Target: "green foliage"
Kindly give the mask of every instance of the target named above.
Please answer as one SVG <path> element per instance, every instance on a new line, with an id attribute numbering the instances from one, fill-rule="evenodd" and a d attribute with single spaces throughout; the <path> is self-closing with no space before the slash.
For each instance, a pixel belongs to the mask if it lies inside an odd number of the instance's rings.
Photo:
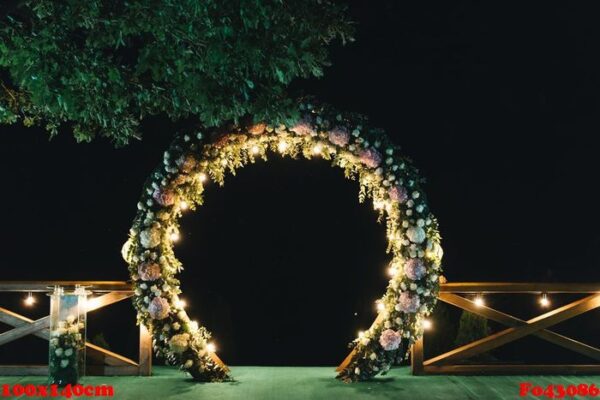
<path id="1" fill-rule="evenodd" d="M 490 334 L 490 330 L 486 319 L 466 311 L 463 311 L 460 319 L 458 331 L 455 343 L 458 347 L 468 343 L 478 340 Z"/>
<path id="2" fill-rule="evenodd" d="M 98 346 L 108 350 L 112 349 L 111 348 L 105 337 L 103 332 L 100 332 L 93 336 L 91 340 L 91 343 Z"/>
<path id="3" fill-rule="evenodd" d="M 461 346 L 466 344 L 483 338 L 490 334 L 490 330 L 487 319 L 471 313 L 467 311 L 463 311 L 460 319 L 458 331 L 455 343 L 456 346 Z M 489 360 L 494 358 L 488 353 L 484 353 L 482 354 L 471 358 L 473 361 L 478 360 Z"/>
<path id="4" fill-rule="evenodd" d="M 286 97 L 285 88 L 294 78 L 320 76 L 328 62 L 328 44 L 334 39 L 351 40 L 353 30 L 345 14 L 345 7 L 328 0 L 164 0 L 160 1 L 132 0 L 126 2 L 93 0 L 12 0 L 3 5 L 5 15 L 0 20 L 0 68 L 2 88 L 0 96 L 0 123 L 13 123 L 20 119 L 27 125 L 43 125 L 53 136 L 62 124 L 71 125 L 77 141 L 89 141 L 98 135 L 108 137 L 118 145 L 124 145 L 133 137 L 139 137 L 138 124 L 147 115 L 165 114 L 174 120 L 194 121 L 209 127 L 251 116 L 257 121 L 264 120 L 285 122 L 295 118 L 295 104 Z"/>

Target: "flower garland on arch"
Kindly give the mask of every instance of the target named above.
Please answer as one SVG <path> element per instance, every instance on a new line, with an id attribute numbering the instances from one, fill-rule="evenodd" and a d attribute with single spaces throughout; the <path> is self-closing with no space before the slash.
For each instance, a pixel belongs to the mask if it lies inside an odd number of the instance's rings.
<path id="1" fill-rule="evenodd" d="M 170 364 L 178 365 L 199 381 L 222 381 L 231 379 L 227 368 L 216 355 L 210 341 L 211 335 L 204 327 L 189 319 L 179 298 L 180 290 L 176 274 L 184 268 L 174 255 L 173 246 L 179 235 L 178 220 L 184 211 L 202 205 L 204 186 L 209 180 L 223 186 L 227 172 L 234 174 L 237 169 L 267 158 L 272 153 L 293 157 L 322 158 L 343 169 L 347 178 L 357 180 L 360 186 L 359 201 L 371 199 L 381 221 L 385 221 L 388 241 L 388 251 L 392 256 L 388 271 L 391 277 L 385 293 L 377 302 L 378 316 L 373 325 L 350 344 L 352 357 L 337 377 L 345 381 L 365 380 L 388 371 L 392 364 L 405 358 L 409 346 L 422 335 L 424 318 L 430 314 L 436 301 L 441 275 L 442 252 L 437 222 L 428 207 L 422 187 L 423 180 L 409 159 L 399 154 L 398 150 L 381 130 L 369 127 L 365 118 L 354 114 L 341 114 L 326 106 L 317 106 L 304 102 L 299 105 L 302 117 L 292 126 L 273 126 L 262 123 L 230 129 L 227 133 L 214 132 L 208 137 L 202 133 L 178 136 L 164 155 L 163 163 L 153 173 L 146 183 L 129 238 L 123 249 L 135 289 L 133 302 L 138 314 L 138 322 L 146 325 L 152 333 L 155 352 Z"/>

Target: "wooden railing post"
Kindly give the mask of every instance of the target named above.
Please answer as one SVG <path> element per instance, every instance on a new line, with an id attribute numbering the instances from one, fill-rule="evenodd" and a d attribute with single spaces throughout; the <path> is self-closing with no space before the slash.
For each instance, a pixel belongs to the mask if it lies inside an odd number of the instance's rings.
<path id="1" fill-rule="evenodd" d="M 414 343 L 411 349 L 411 370 L 413 375 L 423 375 L 424 367 L 423 369 L 424 353 L 423 355 L 424 347 L 423 349 L 424 343 L 424 336 L 423 336 Z"/>
<path id="2" fill-rule="evenodd" d="M 139 353 L 139 375 L 144 376 L 150 376 L 152 372 L 152 337 L 146 326 L 140 323 Z"/>

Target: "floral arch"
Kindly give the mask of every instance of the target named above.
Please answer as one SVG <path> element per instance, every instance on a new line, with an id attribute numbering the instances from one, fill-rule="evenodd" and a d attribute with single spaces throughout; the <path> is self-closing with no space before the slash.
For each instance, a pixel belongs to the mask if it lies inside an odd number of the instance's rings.
<path id="1" fill-rule="evenodd" d="M 418 171 L 407 158 L 402 156 L 381 130 L 369 127 L 365 118 L 359 115 L 339 113 L 326 106 L 304 103 L 299 105 L 301 119 L 291 126 L 271 126 L 263 123 L 233 128 L 226 133 L 213 131 L 208 137 L 202 133 L 178 136 L 164 155 L 163 163 L 156 169 L 146 183 L 129 238 L 123 249 L 135 290 L 133 302 L 138 314 L 138 322 L 146 325 L 152 333 L 155 352 L 171 364 L 178 365 L 199 381 L 221 381 L 230 379 L 229 370 L 216 354 L 208 330 L 189 319 L 179 298 L 180 290 L 176 274 L 184 268 L 174 255 L 173 246 L 179 235 L 178 219 L 184 211 L 202 205 L 204 185 L 209 179 L 222 186 L 227 173 L 278 153 L 284 156 L 328 159 L 333 165 L 343 169 L 347 178 L 359 180 L 359 201 L 370 199 L 386 226 L 389 252 L 393 256 L 388 271 L 390 278 L 386 291 L 377 303 L 377 318 L 371 327 L 350 343 L 352 351 L 339 370 L 338 378 L 348 381 L 364 380 L 388 371 L 393 363 L 404 358 L 410 345 L 422 335 L 424 318 L 432 312 L 439 286 L 442 252 L 436 220 L 428 208 Z"/>

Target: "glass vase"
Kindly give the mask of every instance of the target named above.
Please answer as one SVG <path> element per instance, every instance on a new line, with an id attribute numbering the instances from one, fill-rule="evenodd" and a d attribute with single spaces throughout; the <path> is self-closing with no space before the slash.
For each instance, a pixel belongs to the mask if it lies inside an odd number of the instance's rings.
<path id="1" fill-rule="evenodd" d="M 50 310 L 49 367 L 49 384 L 55 384 L 59 386 L 75 385 L 84 374 L 85 370 L 86 310 L 87 294 L 84 288 L 76 286 L 75 290 L 66 291 L 61 287 L 56 286 L 51 296 Z"/>

